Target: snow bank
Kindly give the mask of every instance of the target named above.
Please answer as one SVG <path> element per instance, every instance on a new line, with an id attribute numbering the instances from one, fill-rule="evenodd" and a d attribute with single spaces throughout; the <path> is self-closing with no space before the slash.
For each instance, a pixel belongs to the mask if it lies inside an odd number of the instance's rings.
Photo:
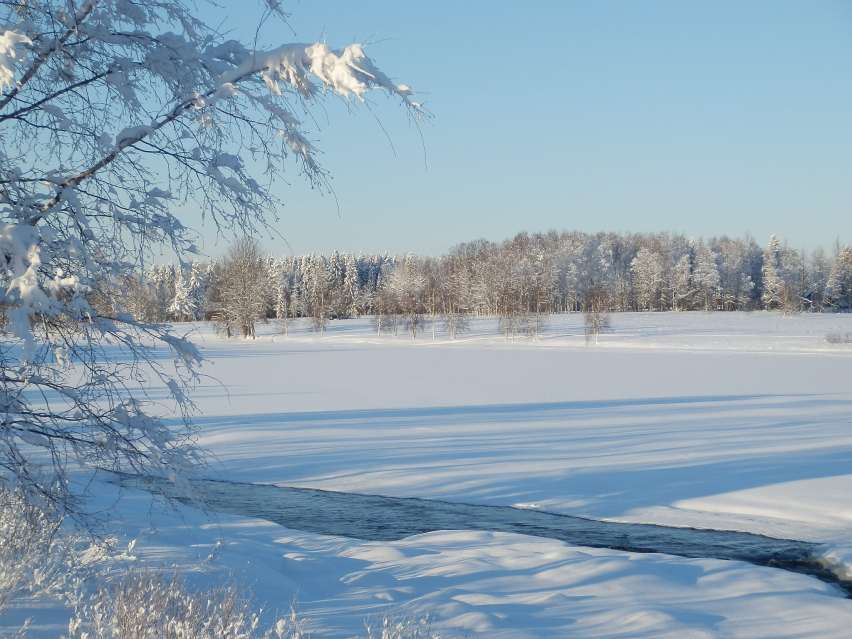
<path id="1" fill-rule="evenodd" d="M 845 580 L 852 581 L 852 544 L 847 543 L 834 546 L 827 550 L 822 557 L 822 563 L 835 574 Z"/>

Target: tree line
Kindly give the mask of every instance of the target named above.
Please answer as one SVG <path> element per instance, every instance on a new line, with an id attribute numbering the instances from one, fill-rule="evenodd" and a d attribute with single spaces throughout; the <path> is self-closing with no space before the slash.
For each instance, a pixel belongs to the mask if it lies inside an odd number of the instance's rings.
<path id="1" fill-rule="evenodd" d="M 254 336 L 254 322 L 277 317 L 286 333 L 289 320 L 308 317 L 317 331 L 324 331 L 327 320 L 372 315 L 377 332 L 406 330 L 414 337 L 428 326 L 453 337 L 464 329 L 470 316 L 495 316 L 507 337 L 538 332 L 546 314 L 577 311 L 686 311 L 781 310 L 787 312 L 852 311 L 852 248 L 837 244 L 830 253 L 820 248 L 808 253 L 797 250 L 773 235 L 763 248 L 751 237 L 694 240 L 678 234 L 550 233 L 542 234 L 521 233 L 503 243 L 480 240 L 460 244 L 443 256 L 322 254 L 277 257 L 264 255 L 255 241 L 238 240 L 221 259 L 178 266 L 160 265 L 121 281 L 119 299 L 124 309 L 143 321 L 215 320 L 227 335 Z"/>

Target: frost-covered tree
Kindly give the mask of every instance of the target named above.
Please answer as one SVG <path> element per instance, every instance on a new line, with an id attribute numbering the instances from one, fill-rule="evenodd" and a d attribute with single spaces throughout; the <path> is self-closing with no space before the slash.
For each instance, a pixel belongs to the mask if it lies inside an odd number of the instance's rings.
<path id="1" fill-rule="evenodd" d="M 591 286 L 587 292 L 583 301 L 584 313 L 584 330 L 587 345 L 592 339 L 597 346 L 599 339 L 599 335 L 610 329 L 610 320 L 609 313 L 611 301 L 607 292 L 603 287 Z"/>
<path id="2" fill-rule="evenodd" d="M 718 266 L 720 281 L 721 309 L 726 310 L 746 309 L 750 304 L 754 286 L 749 267 L 750 253 L 753 249 L 750 243 L 723 237 L 723 238 L 711 240 L 710 244 L 718 258 Z"/>
<path id="3" fill-rule="evenodd" d="M 175 293 L 172 301 L 168 309 L 170 314 L 178 321 L 185 321 L 193 318 L 195 310 L 191 303 L 189 278 L 186 268 L 182 268 L 177 270 L 177 275 L 175 281 Z"/>
<path id="4" fill-rule="evenodd" d="M 404 296 L 389 287 L 393 272 L 408 258 L 426 281 L 420 300 L 435 338 L 442 323 L 451 336 L 458 321 L 471 314 L 495 316 L 508 340 L 520 333 L 535 337 L 548 313 L 582 310 L 586 293 L 592 288 L 606 288 L 612 310 L 739 310 L 761 307 L 763 254 L 752 237 L 731 239 L 726 236 L 696 240 L 677 235 L 555 233 L 521 234 L 500 243 L 479 240 L 454 247 L 446 256 L 397 258 L 385 255 L 357 256 L 340 253 L 283 258 L 264 257 L 267 285 L 265 317 L 310 317 L 320 332 L 328 319 L 373 314 L 379 333 L 402 326 Z M 810 258 L 778 242 L 776 276 L 781 282 L 780 302 L 769 306 L 790 311 L 823 309 L 824 295 L 832 261 L 817 249 Z M 177 267 L 154 267 L 151 280 L 160 279 L 155 297 L 143 286 L 137 299 L 124 296 L 126 306 L 154 318 L 152 298 L 174 297 Z M 221 304 L 215 279 L 204 273 L 210 282 L 204 305 L 207 315 Z M 286 262 L 286 288 L 280 287 L 279 265 Z M 111 289 L 134 290 L 131 286 L 114 279 Z M 109 307 L 112 301 L 100 295 L 92 301 Z"/>
<path id="5" fill-rule="evenodd" d="M 639 308 L 650 311 L 657 308 L 663 282 L 664 267 L 662 255 L 643 246 L 631 262 L 631 270 L 633 274 L 637 300 Z"/>
<path id="6" fill-rule="evenodd" d="M 752 301 L 752 297 L 755 286 L 750 274 L 744 272 L 739 274 L 739 285 L 735 296 L 730 303 L 729 310 L 739 310 L 748 309 Z"/>
<path id="7" fill-rule="evenodd" d="M 144 276 L 140 277 L 128 275 L 121 279 L 118 295 L 120 307 L 124 309 L 138 320 L 148 322 L 155 322 L 161 319 L 154 287 Z"/>
<path id="8" fill-rule="evenodd" d="M 419 265 L 413 256 L 409 255 L 391 272 L 386 283 L 386 288 L 392 295 L 395 301 L 398 313 L 404 325 L 414 340 L 423 326 L 426 309 L 425 296 L 426 292 L 427 280 Z"/>
<path id="9" fill-rule="evenodd" d="M 360 277 L 357 261 L 353 255 L 347 254 L 344 259 L 344 269 L 345 273 L 342 285 L 343 312 L 345 317 L 347 317 L 359 314 L 360 310 L 359 304 L 361 296 Z"/>
<path id="10" fill-rule="evenodd" d="M 282 332 L 287 336 L 289 328 L 288 325 L 293 306 L 293 260 L 289 258 L 272 261 L 271 270 L 271 276 L 275 298 L 274 315 L 281 322 Z"/>
<path id="11" fill-rule="evenodd" d="M 336 318 L 344 318 L 349 317 L 351 302 L 347 297 L 344 289 L 345 269 L 345 265 L 344 256 L 335 250 L 326 262 L 328 288 L 331 294 L 330 301 L 330 309 L 329 316 Z"/>
<path id="12" fill-rule="evenodd" d="M 826 297 L 831 305 L 838 310 L 847 311 L 852 310 L 852 248 L 846 246 L 838 252 L 826 284 Z"/>
<path id="13" fill-rule="evenodd" d="M 204 23 L 204 10 L 179 0 L 132 2 L 125 0 L 26 0 L 0 3 L 0 303 L 4 319 L 0 344 L 0 472 L 3 481 L 16 481 L 34 495 L 72 509 L 67 460 L 93 467 L 167 475 L 179 474 L 199 461 L 188 430 L 166 425 L 151 414 L 134 389 L 158 376 L 171 392 L 177 414 L 187 416 L 191 407 L 185 391 L 201 358 L 193 346 L 161 325 L 147 324 L 95 301 L 109 298 L 107 284 L 139 270 L 164 249 L 185 257 L 195 251 L 194 235 L 181 221 L 179 212 L 195 208 L 220 229 L 249 233 L 259 228 L 278 202 L 272 191 L 276 176 L 295 167 L 313 185 L 324 189 L 328 180 L 298 113 L 329 94 L 360 102 L 370 89 L 381 89 L 417 112 L 408 87 L 396 83 L 375 66 L 359 44 L 335 50 L 325 44 L 286 44 L 266 52 L 227 38 L 217 26 Z M 151 339 L 173 348 L 178 372 L 167 372 L 146 354 Z M 263 14 L 282 17 L 279 1 L 267 0 Z M 35 460 L 48 460 L 39 470 Z"/>
<path id="14" fill-rule="evenodd" d="M 672 294 L 671 305 L 673 310 L 680 311 L 689 309 L 694 292 L 692 285 L 692 279 L 691 264 L 689 255 L 682 255 L 675 264 L 672 270 L 671 289 Z"/>
<path id="15" fill-rule="evenodd" d="M 764 306 L 768 310 L 780 308 L 784 303 L 784 282 L 780 274 L 781 244 L 778 238 L 772 234 L 763 255 L 762 278 L 762 295 L 761 299 Z"/>
<path id="16" fill-rule="evenodd" d="M 176 275 L 175 270 L 171 265 L 155 265 L 149 269 L 150 284 L 152 289 L 152 294 L 156 311 L 155 321 L 160 322 L 167 320 L 168 309 L 174 298 L 175 292 Z M 144 278 L 146 274 L 143 270 L 142 278 Z"/>
<path id="17" fill-rule="evenodd" d="M 779 258 L 779 267 L 778 272 L 783 282 L 782 295 L 782 307 L 785 313 L 790 313 L 802 311 L 806 300 L 804 296 L 807 278 L 805 271 L 805 256 L 798 251 L 785 245 L 781 250 Z"/>
<path id="18" fill-rule="evenodd" d="M 206 300 L 207 278 L 206 267 L 197 262 L 194 262 L 188 266 L 178 270 L 174 285 L 175 293 L 169 309 L 170 314 L 178 321 L 193 321 L 203 318 Z"/>
<path id="19" fill-rule="evenodd" d="M 318 254 L 309 256 L 302 262 L 302 277 L 303 293 L 302 300 L 306 315 L 311 318 L 314 329 L 324 335 L 327 323 L 332 314 L 334 298 L 337 291 L 333 285 L 332 273 L 329 268 L 329 261 L 323 256 Z"/>
<path id="20" fill-rule="evenodd" d="M 215 319 L 225 334 L 230 337 L 237 333 L 246 338 L 256 336 L 255 327 L 256 322 L 265 319 L 266 297 L 266 281 L 264 264 L 257 241 L 250 237 L 243 237 L 233 243 L 222 263 L 222 273 L 220 277 L 220 304 Z"/>
<path id="21" fill-rule="evenodd" d="M 720 292 L 720 277 L 715 253 L 701 241 L 696 249 L 695 264 L 692 277 L 693 283 L 698 294 L 703 303 L 704 311 L 716 310 Z"/>
<path id="22" fill-rule="evenodd" d="M 806 270 L 806 280 L 804 296 L 807 299 L 810 310 L 817 311 L 823 310 L 826 301 L 825 294 L 832 267 L 832 263 L 822 248 L 817 248 L 810 256 L 808 268 Z"/>

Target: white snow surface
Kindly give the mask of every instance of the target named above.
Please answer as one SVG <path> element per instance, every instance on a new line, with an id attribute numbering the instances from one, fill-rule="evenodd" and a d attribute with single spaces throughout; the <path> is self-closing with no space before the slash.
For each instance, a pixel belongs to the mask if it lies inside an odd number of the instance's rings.
<path id="1" fill-rule="evenodd" d="M 0 36 L 0 89 L 5 89 L 9 86 L 14 84 L 14 76 L 15 60 L 18 56 L 16 52 L 16 45 L 31 44 L 31 40 L 25 35 L 9 30 L 5 30 Z"/>
<path id="2" fill-rule="evenodd" d="M 452 343 L 427 331 L 414 342 L 406 335 L 376 337 L 368 319 L 333 321 L 322 338 L 292 323 L 287 338 L 269 323 L 256 341 L 222 340 L 206 324 L 187 325 L 207 362 L 205 379 L 193 397 L 199 405 L 200 442 L 216 456 L 207 473 L 212 478 L 356 492 L 517 506 L 606 519 L 739 530 L 826 543 L 826 562 L 842 573 L 852 566 L 852 346 L 827 344 L 825 334 L 852 332 L 852 315 L 785 315 L 764 313 L 623 314 L 613 316 L 613 330 L 596 346 L 584 346 L 581 315 L 554 316 L 540 339 L 509 342 L 495 335 L 494 320 L 476 320 L 467 336 Z M 367 616 L 430 614 L 445 636 L 524 637 L 849 637 L 852 603 L 832 587 L 808 576 L 736 562 L 582 548 L 551 540 L 502 533 L 445 531 L 389 542 L 367 542 L 298 532 L 261 520 L 154 507 L 146 495 L 128 490 L 115 506 L 105 485 L 100 499 L 119 520 L 115 529 L 128 539 L 138 538 L 138 561 L 190 566 L 199 581 L 232 578 L 248 585 L 267 608 L 287 608 L 294 599 L 316 637 L 355 637 Z M 63 614 L 41 612 L 34 636 L 55 636 Z"/>

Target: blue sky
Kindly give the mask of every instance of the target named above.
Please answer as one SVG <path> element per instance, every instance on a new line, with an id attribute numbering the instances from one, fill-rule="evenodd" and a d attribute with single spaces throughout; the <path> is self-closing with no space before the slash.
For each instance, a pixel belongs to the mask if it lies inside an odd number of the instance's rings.
<path id="1" fill-rule="evenodd" d="M 290 28 L 271 22 L 260 35 L 262 45 L 322 39 L 335 46 L 355 41 L 368 42 L 368 52 L 393 78 L 414 86 L 435 117 L 422 125 L 425 155 L 419 133 L 396 103 L 377 95 L 369 111 L 332 100 L 315 114 L 321 129 L 315 134 L 341 206 L 302 185 L 295 174 L 282 176 L 281 194 L 287 203 L 277 226 L 296 253 L 333 250 L 441 253 L 458 242 L 481 237 L 500 240 L 521 231 L 557 229 L 682 232 L 694 236 L 753 234 L 761 243 L 773 231 L 803 249 L 852 239 L 852 3 L 845 1 L 584 2 L 434 1 L 416 3 L 385 0 L 302 2 L 289 2 Z M 251 38 L 256 24 L 245 8 L 247 0 L 232 0 L 222 9 L 238 38 Z M 206 233 L 205 252 L 218 255 L 223 249 Z M 287 251 L 279 242 L 269 241 L 270 250 Z M 392 149 L 376 118 L 394 141 Z"/>

